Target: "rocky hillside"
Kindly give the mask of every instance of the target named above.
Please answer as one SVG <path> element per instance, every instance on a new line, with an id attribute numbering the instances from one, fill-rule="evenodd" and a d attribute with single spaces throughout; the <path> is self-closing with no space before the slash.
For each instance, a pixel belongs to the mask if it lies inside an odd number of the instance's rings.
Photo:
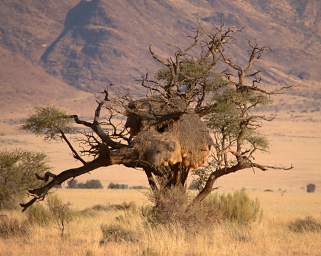
<path id="1" fill-rule="evenodd" d="M 199 21 L 204 26 L 218 25 L 223 20 L 225 24 L 243 28 L 232 54 L 241 61 L 246 53 L 247 38 L 273 48 L 263 63 L 268 82 L 280 84 L 298 82 L 318 84 L 321 80 L 320 64 L 321 60 L 321 0 L 234 0 L 135 0 L 66 0 L 62 1 L 48 0 L 1 0 L 0 5 L 0 47 L 16 58 L 24 59 L 26 72 L 31 68 L 46 71 L 48 79 L 53 77 L 63 83 L 84 91 L 97 91 L 110 82 L 134 90 L 136 89 L 134 79 L 147 71 L 152 71 L 156 66 L 148 54 L 147 48 L 151 43 L 159 54 L 167 55 L 171 53 L 174 45 L 186 44 L 186 37 Z M 0 76 L 0 86 L 3 87 L 3 77 Z M 13 64 L 11 74 L 16 72 Z"/>

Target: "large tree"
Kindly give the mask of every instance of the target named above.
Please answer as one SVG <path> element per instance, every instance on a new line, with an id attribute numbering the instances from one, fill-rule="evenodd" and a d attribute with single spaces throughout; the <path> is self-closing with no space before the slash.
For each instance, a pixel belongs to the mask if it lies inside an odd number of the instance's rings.
<path id="1" fill-rule="evenodd" d="M 44 185 L 28 191 L 33 198 L 22 206 L 25 210 L 36 201 L 45 197 L 50 189 L 69 179 L 74 178 L 98 168 L 118 164 L 129 167 L 142 169 L 145 173 L 151 188 L 155 193 L 177 187 L 186 188 L 187 179 L 192 169 L 200 174 L 202 183 L 199 192 L 193 200 L 193 204 L 200 202 L 211 192 L 215 182 L 219 177 L 248 168 L 256 168 L 263 171 L 270 169 L 286 170 L 291 168 L 276 167 L 257 163 L 254 156 L 256 152 L 266 150 L 268 145 L 266 139 L 257 132 L 264 121 L 272 121 L 270 117 L 258 113 L 258 108 L 269 103 L 271 95 L 282 92 L 285 86 L 276 91 L 269 91 L 261 87 L 260 71 L 255 68 L 255 62 L 259 60 L 267 49 L 249 41 L 249 57 L 242 65 L 231 59 L 226 52 L 227 46 L 232 42 L 236 29 L 228 27 L 221 26 L 210 32 L 202 28 L 196 30 L 194 35 L 190 38 L 190 45 L 184 48 L 177 47 L 172 57 L 162 58 L 149 47 L 150 54 L 160 65 L 159 70 L 151 76 L 147 74 L 138 80 L 145 94 L 141 97 L 133 98 L 126 94 L 116 94 L 108 87 L 104 90 L 102 99 L 97 99 L 97 106 L 94 112 L 93 121 L 83 120 L 77 115 L 68 115 L 54 108 L 47 107 L 38 109 L 35 114 L 27 119 L 24 127 L 37 134 L 45 134 L 47 139 L 61 138 L 69 147 L 75 159 L 79 160 L 81 166 L 63 171 L 57 174 L 48 171 L 43 177 L 37 176 L 44 181 Z M 76 140 L 81 143 L 82 150 L 78 152 L 68 137 L 68 131 L 73 128 L 72 122 L 85 128 Z"/>

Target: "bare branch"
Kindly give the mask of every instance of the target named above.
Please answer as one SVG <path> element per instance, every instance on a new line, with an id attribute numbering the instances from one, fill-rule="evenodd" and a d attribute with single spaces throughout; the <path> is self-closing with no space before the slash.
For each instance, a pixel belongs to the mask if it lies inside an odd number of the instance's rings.
<path id="1" fill-rule="evenodd" d="M 70 142 L 65 135 L 65 134 L 61 129 L 60 131 L 62 139 L 66 142 L 73 154 L 73 157 L 83 163 L 83 165 L 86 165 L 86 161 L 83 160 L 74 148 Z"/>

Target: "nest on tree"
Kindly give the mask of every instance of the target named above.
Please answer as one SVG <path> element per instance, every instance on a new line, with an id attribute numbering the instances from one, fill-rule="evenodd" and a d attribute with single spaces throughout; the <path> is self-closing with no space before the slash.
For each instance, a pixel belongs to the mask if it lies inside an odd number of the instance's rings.
<path id="1" fill-rule="evenodd" d="M 156 166 L 171 166 L 179 164 L 190 169 L 198 168 L 206 163 L 209 154 L 212 141 L 205 123 L 201 119 L 199 116 L 193 113 L 188 113 L 185 102 L 179 98 L 166 102 L 160 98 L 152 97 L 132 102 L 128 105 L 126 126 L 130 129 L 130 134 L 134 137 L 133 144 L 138 153 L 140 160 L 146 161 Z"/>

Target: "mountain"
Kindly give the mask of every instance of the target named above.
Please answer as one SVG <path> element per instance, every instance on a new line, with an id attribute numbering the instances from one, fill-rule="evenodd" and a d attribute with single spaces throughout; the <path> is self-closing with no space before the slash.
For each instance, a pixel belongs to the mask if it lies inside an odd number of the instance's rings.
<path id="1" fill-rule="evenodd" d="M 242 63 L 247 52 L 247 39 L 254 40 L 273 49 L 261 64 L 267 81 L 272 84 L 286 84 L 299 83 L 307 85 L 312 84 L 313 93 L 318 91 L 321 78 L 320 66 L 321 60 L 321 0 L 234 0 L 135 0 L 66 0 L 62 1 L 48 0 L 1 0 L 0 5 L 0 47 L 7 57 L 1 61 L 19 59 L 19 65 L 25 65 L 25 72 L 34 77 L 41 73 L 50 88 L 54 88 L 53 81 L 67 90 L 96 92 L 110 83 L 129 89 L 137 94 L 136 78 L 148 71 L 152 72 L 158 66 L 148 54 L 148 46 L 153 45 L 155 51 L 159 54 L 167 56 L 175 49 L 172 45 L 186 45 L 187 37 L 198 24 L 210 28 L 223 22 L 227 25 L 244 28 L 239 32 L 231 55 Z M 3 73 L 17 74 L 14 79 L 18 79 L 23 68 L 14 66 L 1 67 Z M 7 77 L 6 86 L 15 86 L 18 92 L 23 92 L 25 83 L 17 83 Z M 38 91 L 36 83 L 29 89 L 31 94 Z M 2 76 L 0 76 L 0 87 L 4 87 Z M 28 69 L 38 69 L 34 74 Z M 316 100 L 321 99 L 317 95 Z"/>

